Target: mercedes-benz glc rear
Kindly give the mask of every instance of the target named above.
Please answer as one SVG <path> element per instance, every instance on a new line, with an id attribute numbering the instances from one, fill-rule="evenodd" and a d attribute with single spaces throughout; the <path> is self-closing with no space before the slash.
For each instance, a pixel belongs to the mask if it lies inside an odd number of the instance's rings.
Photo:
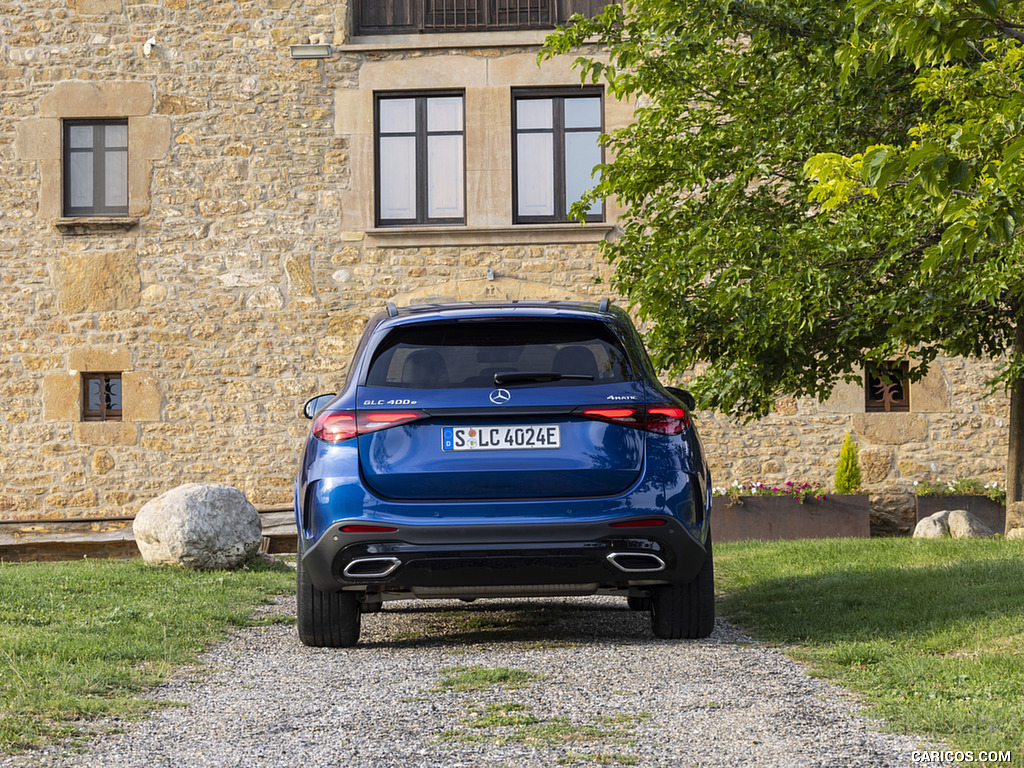
<path id="1" fill-rule="evenodd" d="M 539 302 L 434 305 L 390 310 L 372 319 L 359 344 L 341 393 L 312 399 L 306 406 L 313 423 L 296 481 L 296 521 L 299 535 L 298 624 L 301 641 L 314 646 L 348 646 L 358 641 L 361 615 L 393 599 L 514 597 L 619 594 L 634 608 L 651 609 L 654 633 L 662 638 L 703 637 L 711 633 L 714 618 L 709 473 L 686 393 L 661 386 L 627 313 L 607 303 Z"/>

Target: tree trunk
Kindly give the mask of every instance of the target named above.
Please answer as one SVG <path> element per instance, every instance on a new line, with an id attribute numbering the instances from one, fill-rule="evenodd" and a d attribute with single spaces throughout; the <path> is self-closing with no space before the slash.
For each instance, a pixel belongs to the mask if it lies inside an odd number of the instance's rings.
<path id="1" fill-rule="evenodd" d="M 1012 381 L 1010 407 L 1007 472 L 1006 526 L 1004 531 L 1008 535 L 1014 528 L 1024 528 L 1024 377 Z M 1014 343 L 1014 352 L 1018 355 L 1024 355 L 1024 319 L 1019 319 L 1016 327 Z"/>

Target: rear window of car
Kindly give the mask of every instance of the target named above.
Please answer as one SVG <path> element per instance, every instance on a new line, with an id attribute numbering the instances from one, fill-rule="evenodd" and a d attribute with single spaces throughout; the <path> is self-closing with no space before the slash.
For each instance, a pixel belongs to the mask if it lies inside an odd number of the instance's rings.
<path id="1" fill-rule="evenodd" d="M 577 377 L 547 382 L 551 386 L 620 383 L 632 378 L 627 356 L 619 340 L 608 326 L 599 322 L 545 319 L 539 320 L 466 320 L 425 324 L 395 329 L 375 351 L 367 377 L 367 386 L 416 389 L 494 387 L 497 373 L 554 373 Z"/>

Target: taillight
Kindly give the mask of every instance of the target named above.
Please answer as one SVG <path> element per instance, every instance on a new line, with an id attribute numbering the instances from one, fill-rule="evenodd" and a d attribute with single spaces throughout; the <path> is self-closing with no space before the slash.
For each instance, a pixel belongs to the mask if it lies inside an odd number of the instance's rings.
<path id="1" fill-rule="evenodd" d="M 642 417 L 643 411 L 632 407 L 580 407 L 574 412 L 588 418 L 635 427 L 643 427 Z"/>
<path id="2" fill-rule="evenodd" d="M 646 430 L 653 432 L 670 435 L 680 434 L 690 426 L 690 418 L 684 409 L 676 406 L 658 406 L 647 409 Z"/>
<path id="3" fill-rule="evenodd" d="M 423 417 L 423 413 L 416 411 L 407 411 L 403 412 L 359 412 L 359 434 L 367 432 L 390 427 L 417 420 Z"/>
<path id="4" fill-rule="evenodd" d="M 329 442 L 339 442 L 354 437 L 358 434 L 354 414 L 347 412 L 323 412 L 317 416 L 313 426 L 313 435 L 319 439 Z"/>
<path id="5" fill-rule="evenodd" d="M 322 412 L 316 419 L 313 426 L 313 435 L 319 439 L 332 443 L 347 440 L 357 436 L 425 418 L 426 414 L 420 411 L 373 411 L 353 413 L 352 411 L 342 411 L 340 412 Z"/>
<path id="6" fill-rule="evenodd" d="M 690 425 L 690 418 L 684 409 L 676 406 L 658 405 L 646 409 L 631 407 L 585 407 L 577 408 L 574 413 L 590 418 L 642 429 L 661 434 L 673 435 L 683 433 Z"/>

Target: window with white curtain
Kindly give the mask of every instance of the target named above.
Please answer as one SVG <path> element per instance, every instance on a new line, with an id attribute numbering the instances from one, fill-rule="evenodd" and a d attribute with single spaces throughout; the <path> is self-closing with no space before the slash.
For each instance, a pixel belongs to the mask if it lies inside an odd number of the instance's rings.
<path id="1" fill-rule="evenodd" d="M 376 217 L 378 226 L 446 224 L 465 224 L 465 145 L 464 96 L 456 92 L 432 92 L 428 93 L 381 93 L 376 95 L 375 125 L 376 147 Z"/>
<path id="2" fill-rule="evenodd" d="M 513 91 L 513 125 L 514 223 L 569 222 L 570 207 L 600 180 L 598 167 L 603 161 L 603 151 L 598 139 L 603 129 L 603 98 L 601 89 L 575 89 L 570 90 L 518 89 Z M 588 208 L 587 221 L 603 221 L 603 204 L 597 200 Z"/>
<path id="3" fill-rule="evenodd" d="M 63 216 L 128 216 L 128 121 L 123 119 L 113 120 L 64 120 L 63 128 Z"/>

